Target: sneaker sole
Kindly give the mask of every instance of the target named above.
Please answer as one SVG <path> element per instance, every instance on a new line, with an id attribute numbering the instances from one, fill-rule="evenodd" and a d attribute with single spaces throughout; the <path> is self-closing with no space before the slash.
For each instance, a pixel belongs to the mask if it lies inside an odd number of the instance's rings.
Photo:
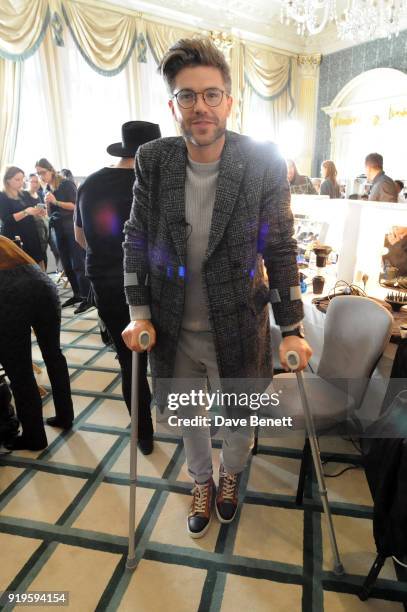
<path id="1" fill-rule="evenodd" d="M 223 524 L 228 524 L 232 522 L 235 518 L 237 512 L 237 508 L 232 518 L 230 519 L 225 519 L 221 516 L 219 512 L 216 504 L 215 503 L 215 508 L 217 517 L 219 521 Z"/>
<path id="2" fill-rule="evenodd" d="M 198 539 L 204 536 L 208 530 L 210 526 L 212 520 L 212 516 L 211 516 L 208 523 L 204 529 L 202 531 L 198 532 L 194 532 L 190 531 L 188 523 L 188 518 L 187 521 L 187 530 L 190 537 L 194 539 Z"/>

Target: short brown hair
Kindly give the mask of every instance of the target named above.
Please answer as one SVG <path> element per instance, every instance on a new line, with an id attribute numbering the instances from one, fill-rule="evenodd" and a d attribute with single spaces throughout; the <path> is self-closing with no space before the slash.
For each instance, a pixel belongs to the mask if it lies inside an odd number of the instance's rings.
<path id="1" fill-rule="evenodd" d="M 365 159 L 365 165 L 369 166 L 374 168 L 383 169 L 383 156 L 377 153 L 372 153 L 368 155 L 367 155 Z"/>
<path id="2" fill-rule="evenodd" d="M 176 42 L 165 54 L 159 66 L 159 70 L 165 81 L 169 90 L 173 93 L 175 79 L 176 75 L 185 67 L 206 66 L 211 66 L 216 68 L 221 72 L 225 85 L 226 92 L 230 95 L 231 89 L 231 78 L 230 69 L 224 56 L 208 38 L 202 39 L 182 39 Z"/>

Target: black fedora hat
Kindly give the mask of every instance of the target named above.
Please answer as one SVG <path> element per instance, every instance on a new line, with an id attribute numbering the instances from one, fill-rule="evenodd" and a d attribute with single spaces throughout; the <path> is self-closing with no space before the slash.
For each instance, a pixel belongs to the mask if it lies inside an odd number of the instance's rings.
<path id="1" fill-rule="evenodd" d="M 106 150 L 110 155 L 120 157 L 134 157 L 135 154 L 139 146 L 147 142 L 160 138 L 161 136 L 159 125 L 153 123 L 141 121 L 130 121 L 122 124 L 122 142 L 110 144 Z"/>

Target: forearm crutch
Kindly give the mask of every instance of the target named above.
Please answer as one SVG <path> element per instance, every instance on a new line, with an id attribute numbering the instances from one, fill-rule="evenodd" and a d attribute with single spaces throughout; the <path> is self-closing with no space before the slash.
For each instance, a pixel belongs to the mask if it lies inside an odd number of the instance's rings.
<path id="1" fill-rule="evenodd" d="M 341 562 L 335 534 L 327 493 L 321 460 L 319 446 L 311 410 L 309 407 L 304 385 L 303 373 L 299 370 L 296 374 L 305 420 L 308 437 L 309 441 L 320 494 L 323 508 L 327 520 L 328 532 L 334 560 L 334 568 L 333 570 L 336 575 L 344 575 L 344 568 Z M 294 372 L 299 366 L 300 362 L 299 355 L 294 351 L 288 351 L 286 357 L 290 370 Z"/>
<path id="2" fill-rule="evenodd" d="M 130 447 L 130 484 L 129 517 L 128 555 L 126 565 L 127 569 L 132 570 L 136 567 L 135 544 L 135 524 L 137 476 L 137 455 L 138 433 L 139 388 L 139 354 L 133 350 L 132 357 L 132 370 L 131 393 L 131 424 Z M 139 334 L 139 344 L 145 351 L 150 343 L 150 334 L 146 331 Z"/>

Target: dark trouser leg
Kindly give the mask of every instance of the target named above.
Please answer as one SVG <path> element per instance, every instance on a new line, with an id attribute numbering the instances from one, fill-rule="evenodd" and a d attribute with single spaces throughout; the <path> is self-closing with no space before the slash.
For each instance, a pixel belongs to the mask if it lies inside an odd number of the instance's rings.
<path id="1" fill-rule="evenodd" d="M 41 306 L 35 314 L 32 324 L 37 337 L 38 343 L 41 350 L 51 384 L 56 415 L 60 421 L 68 424 L 72 422 L 74 418 L 69 376 L 66 360 L 60 349 L 60 312 L 57 294 L 54 286 L 49 286 L 48 291 L 45 287 L 40 298 Z"/>
<path id="2" fill-rule="evenodd" d="M 48 242 L 55 259 L 57 271 L 60 271 L 60 255 L 57 247 L 55 231 L 54 227 L 50 225 L 49 232 Z"/>
<path id="3" fill-rule="evenodd" d="M 13 393 L 17 415 L 22 425 L 23 435 L 28 447 L 43 448 L 48 444 L 42 417 L 42 402 L 33 372 L 31 353 L 31 340 L 30 327 L 22 322 L 19 333 L 13 325 L 13 333 L 9 334 L 5 328 L 1 326 L 0 360 L 10 381 L 11 387 Z"/>
<path id="4" fill-rule="evenodd" d="M 130 414 L 131 410 L 131 385 L 132 353 L 126 346 L 120 334 L 130 321 L 129 313 L 125 298 L 122 282 L 92 281 L 92 285 L 99 314 L 105 324 L 114 343 L 117 352 L 122 374 L 122 387 L 124 399 Z M 153 433 L 153 429 L 150 406 L 151 402 L 151 395 L 147 379 L 147 353 L 141 353 L 139 361 L 139 425 L 138 438 L 147 440 Z"/>
<path id="5" fill-rule="evenodd" d="M 73 234 L 73 240 L 71 244 L 71 258 L 73 270 L 76 276 L 77 281 L 79 289 L 79 293 L 82 299 L 87 300 L 89 295 L 90 285 L 89 281 L 85 275 L 85 252 L 82 248 L 76 241 Z"/>
<path id="6" fill-rule="evenodd" d="M 70 250 L 71 240 L 71 231 L 73 235 L 73 224 L 71 229 L 67 222 L 57 222 L 55 226 L 55 230 L 58 250 L 60 255 L 61 262 L 66 275 L 71 285 L 72 290 L 75 297 L 80 297 L 80 290 L 76 275 L 73 269 Z"/>

